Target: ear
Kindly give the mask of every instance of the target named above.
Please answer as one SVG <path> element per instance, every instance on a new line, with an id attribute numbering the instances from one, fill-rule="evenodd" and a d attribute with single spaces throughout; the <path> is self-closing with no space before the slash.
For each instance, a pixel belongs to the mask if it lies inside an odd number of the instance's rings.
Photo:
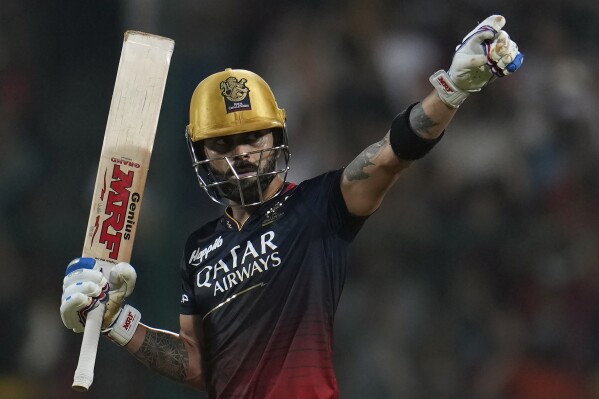
<path id="1" fill-rule="evenodd" d="M 207 150 L 205 145 L 204 144 L 204 140 L 199 141 L 195 142 L 192 143 L 194 151 L 199 160 L 206 159 L 208 158 Z"/>

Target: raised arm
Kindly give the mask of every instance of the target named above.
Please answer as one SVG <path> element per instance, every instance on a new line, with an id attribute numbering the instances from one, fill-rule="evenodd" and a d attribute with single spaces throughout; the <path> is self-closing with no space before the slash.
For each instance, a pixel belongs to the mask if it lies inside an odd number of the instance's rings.
<path id="1" fill-rule="evenodd" d="M 371 145 L 364 150 L 345 168 L 341 183 L 341 189 L 347 206 L 350 213 L 360 216 L 370 215 L 379 207 L 386 193 L 397 180 L 401 172 L 411 164 L 412 160 L 404 159 L 397 156 L 390 142 L 390 131 L 380 141 Z M 456 111 L 443 103 L 434 90 L 420 103 L 418 103 L 397 118 L 405 119 L 415 134 L 425 140 L 430 140 L 431 144 L 436 141 L 450 122 Z"/>
<path id="2" fill-rule="evenodd" d="M 370 215 L 379 207 L 386 193 L 398 179 L 401 172 L 409 166 L 411 162 L 425 155 L 439 140 L 460 106 L 471 93 L 477 92 L 488 83 L 496 78 L 505 76 L 515 71 L 522 65 L 523 57 L 516 45 L 502 29 L 505 23 L 505 17 L 494 15 L 487 18 L 466 35 L 456 50 L 449 71 L 441 70 L 432 75 L 430 80 L 435 89 L 425 98 L 396 117 L 384 138 L 366 148 L 345 168 L 341 182 L 341 190 L 350 213 L 360 216 Z"/>

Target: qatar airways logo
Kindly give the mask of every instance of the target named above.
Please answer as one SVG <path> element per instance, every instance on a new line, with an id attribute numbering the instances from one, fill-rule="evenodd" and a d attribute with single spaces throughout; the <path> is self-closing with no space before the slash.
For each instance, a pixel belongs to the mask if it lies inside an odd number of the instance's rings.
<path id="1" fill-rule="evenodd" d="M 224 293 L 242 282 L 260 274 L 271 271 L 281 265 L 281 258 L 278 251 L 278 247 L 275 242 L 275 235 L 274 231 L 268 231 L 255 240 L 248 240 L 244 244 L 235 246 L 222 258 L 213 264 L 205 266 L 198 272 L 195 278 L 195 283 L 198 288 L 212 289 L 213 297 L 220 293 Z"/>

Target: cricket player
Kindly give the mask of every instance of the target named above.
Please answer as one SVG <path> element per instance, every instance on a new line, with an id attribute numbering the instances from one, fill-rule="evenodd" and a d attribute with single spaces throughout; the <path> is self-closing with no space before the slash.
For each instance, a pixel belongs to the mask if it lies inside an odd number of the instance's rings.
<path id="1" fill-rule="evenodd" d="M 186 242 L 180 267 L 182 290 L 179 334 L 156 329 L 140 323 L 141 313 L 123 301 L 134 290 L 136 271 L 127 263 L 118 264 L 107 277 L 101 272 L 103 262 L 88 258 L 77 258 L 67 267 L 60 311 L 65 326 L 77 332 L 83 331 L 87 312 L 100 301 L 107 303 L 103 324 L 103 334 L 129 351 L 146 366 L 171 379 L 206 391 L 209 398 L 305 399 L 338 398 L 338 388 L 333 367 L 333 320 L 345 280 L 348 248 L 368 217 L 380 206 L 386 193 L 410 164 L 428 153 L 439 141 L 461 104 L 493 80 L 516 71 L 522 64 L 523 56 L 503 28 L 505 18 L 494 14 L 474 28 L 457 47 L 449 68 L 432 74 L 430 80 L 434 89 L 424 99 L 409 106 L 393 120 L 386 135 L 363 151 L 344 168 L 331 171 L 297 184 L 286 181 L 290 155 L 285 127 L 285 111 L 279 108 L 267 83 L 255 73 L 246 70 L 230 69 L 210 75 L 198 85 L 191 99 L 187 141 L 200 185 L 213 200 L 225 205 L 224 214 L 193 232 Z"/>

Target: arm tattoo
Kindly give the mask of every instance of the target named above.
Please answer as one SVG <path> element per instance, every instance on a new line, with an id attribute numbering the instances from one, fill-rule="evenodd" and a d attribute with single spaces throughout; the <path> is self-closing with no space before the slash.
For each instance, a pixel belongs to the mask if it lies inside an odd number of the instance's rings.
<path id="1" fill-rule="evenodd" d="M 371 145 L 359 154 L 344 170 L 344 174 L 349 181 L 360 180 L 368 179 L 369 174 L 364 171 L 365 168 L 375 164 L 370 161 L 378 155 L 383 147 L 388 144 L 387 136 L 378 142 Z"/>
<path id="2" fill-rule="evenodd" d="M 429 129 L 439 124 L 432 120 L 424 111 L 420 102 L 411 109 L 409 118 L 410 124 L 415 133 L 420 134 L 427 133 Z"/>
<path id="3" fill-rule="evenodd" d="M 167 332 L 148 329 L 144 340 L 141 346 L 134 356 L 149 368 L 177 382 L 184 382 L 187 374 L 188 356 L 182 340 L 175 335 Z"/>

